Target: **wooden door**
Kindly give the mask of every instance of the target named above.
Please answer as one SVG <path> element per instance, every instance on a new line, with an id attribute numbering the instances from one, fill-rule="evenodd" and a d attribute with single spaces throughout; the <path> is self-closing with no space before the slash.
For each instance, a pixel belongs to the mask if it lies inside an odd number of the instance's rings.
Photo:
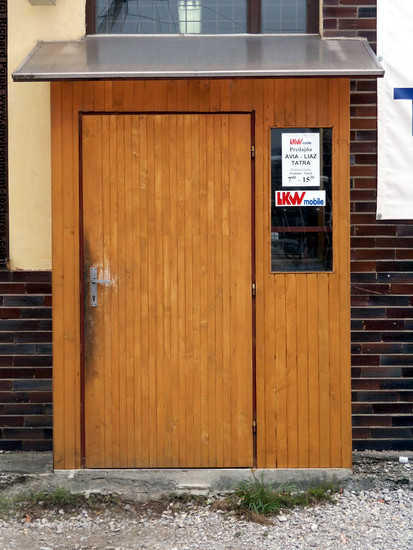
<path id="1" fill-rule="evenodd" d="M 247 114 L 98 114 L 82 116 L 82 175 L 84 324 L 83 331 L 85 462 L 86 467 L 247 467 L 253 465 L 252 313 L 251 178 L 251 120 Z M 97 307 L 90 306 L 90 267 L 96 267 L 98 279 L 110 281 L 110 285 L 97 284 Z"/>

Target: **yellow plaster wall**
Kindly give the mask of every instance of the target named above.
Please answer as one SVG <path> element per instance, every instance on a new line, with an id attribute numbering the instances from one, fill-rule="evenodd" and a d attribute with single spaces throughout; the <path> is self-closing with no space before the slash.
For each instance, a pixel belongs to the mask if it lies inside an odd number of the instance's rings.
<path id="1" fill-rule="evenodd" d="M 85 0 L 56 0 L 55 6 L 32 6 L 28 0 L 10 0 L 8 4 L 8 57 L 9 79 L 8 95 L 9 121 L 9 186 L 10 254 L 9 268 L 14 269 L 51 269 L 51 190 L 50 87 L 49 83 L 12 83 L 11 73 L 31 51 L 38 40 L 62 40 L 79 38 L 85 34 Z"/>

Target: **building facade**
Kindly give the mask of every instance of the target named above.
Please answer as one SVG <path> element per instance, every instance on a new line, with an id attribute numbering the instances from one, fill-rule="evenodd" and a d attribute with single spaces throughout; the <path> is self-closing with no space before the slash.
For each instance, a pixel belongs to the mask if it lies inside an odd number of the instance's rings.
<path id="1" fill-rule="evenodd" d="M 413 413 L 412 409 L 411 318 L 411 233 L 409 223 L 378 222 L 375 217 L 377 133 L 376 128 L 376 84 L 374 80 L 352 79 L 351 84 L 351 149 L 350 166 L 352 290 L 352 333 L 353 443 L 355 448 L 410 449 L 412 444 Z M 39 450 L 51 448 L 51 268 L 51 200 L 50 85 L 46 83 L 13 83 L 9 77 L 8 87 L 9 155 L 9 250 L 7 268 L 0 272 L 2 292 L 1 321 L 1 393 L 0 402 L 2 423 L 0 449 Z M 73 8 L 73 2 L 57 0 L 56 5 L 33 6 L 26 0 L 17 0 L 8 6 L 8 69 L 10 74 L 34 46 L 37 40 L 71 40 L 81 38 L 86 33 L 86 4 L 81 0 Z M 376 12 L 374 0 L 325 0 L 317 15 L 317 9 L 307 10 L 313 26 L 316 21 L 324 37 L 365 37 L 374 50 L 376 43 Z M 93 27 L 93 18 L 88 20 L 89 30 Z"/>

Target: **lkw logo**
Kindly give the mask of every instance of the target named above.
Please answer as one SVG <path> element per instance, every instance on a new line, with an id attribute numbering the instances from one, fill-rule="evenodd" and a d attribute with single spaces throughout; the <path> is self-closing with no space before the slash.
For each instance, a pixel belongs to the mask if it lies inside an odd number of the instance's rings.
<path id="1" fill-rule="evenodd" d="M 276 194 L 276 206 L 300 206 L 302 203 L 305 195 L 305 191 L 303 192 L 278 191 Z"/>
<path id="2" fill-rule="evenodd" d="M 290 145 L 301 145 L 303 141 L 303 139 L 301 138 L 290 138 Z"/>
<path id="3" fill-rule="evenodd" d="M 291 206 L 325 206 L 326 202 L 325 191 L 276 191 L 275 196 L 275 206 L 280 206 L 284 207 Z"/>

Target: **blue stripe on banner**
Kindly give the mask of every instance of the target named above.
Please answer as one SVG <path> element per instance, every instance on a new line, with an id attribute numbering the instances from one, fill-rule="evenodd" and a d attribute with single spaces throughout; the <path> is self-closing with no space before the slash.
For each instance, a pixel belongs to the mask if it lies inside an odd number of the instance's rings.
<path id="1" fill-rule="evenodd" d="M 412 112 L 413 110 L 413 88 L 394 88 L 394 100 L 411 100 L 412 102 Z M 412 113 L 412 136 L 413 134 L 413 111 Z"/>

